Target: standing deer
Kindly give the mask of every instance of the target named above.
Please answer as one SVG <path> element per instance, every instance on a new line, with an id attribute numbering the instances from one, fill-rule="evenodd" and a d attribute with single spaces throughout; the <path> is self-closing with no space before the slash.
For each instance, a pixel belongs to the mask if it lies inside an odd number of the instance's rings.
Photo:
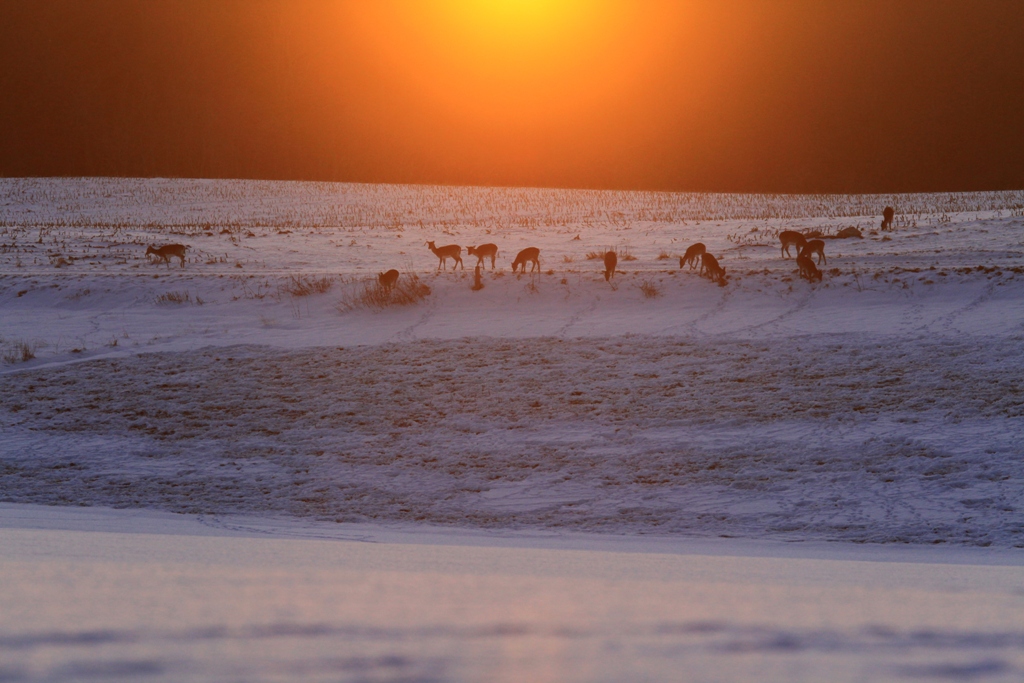
<path id="1" fill-rule="evenodd" d="M 172 256 L 180 259 L 180 265 L 183 269 L 185 265 L 186 251 L 189 247 L 185 245 L 177 244 L 171 244 L 157 248 L 153 246 L 149 246 L 146 251 L 145 256 L 155 255 L 158 259 L 162 259 L 169 266 L 169 260 Z"/>
<path id="2" fill-rule="evenodd" d="M 496 244 L 488 243 L 477 246 L 471 246 L 467 247 L 468 256 L 477 256 L 478 260 L 478 265 L 482 264 L 486 258 L 490 257 L 492 264 L 492 271 L 495 267 L 495 262 L 498 251 Z"/>
<path id="3" fill-rule="evenodd" d="M 522 272 L 525 274 L 526 263 L 531 263 L 531 274 L 535 269 L 540 271 L 539 258 L 539 248 L 533 247 L 529 247 L 519 252 L 512 264 L 512 270 L 514 274 L 520 265 L 522 266 Z"/>
<path id="4" fill-rule="evenodd" d="M 824 241 L 819 239 L 814 239 L 806 242 L 804 246 L 801 250 L 801 254 L 808 256 L 815 253 L 818 254 L 818 264 L 820 265 L 823 259 L 827 266 L 827 260 L 824 254 Z"/>
<path id="5" fill-rule="evenodd" d="M 796 260 L 799 270 L 799 276 L 811 282 L 817 281 L 821 281 L 822 277 L 822 273 L 815 265 L 812 259 L 808 256 L 805 251 L 797 256 Z"/>
<path id="6" fill-rule="evenodd" d="M 705 252 L 701 257 L 702 264 L 700 272 L 701 276 L 705 274 L 713 281 L 723 286 L 725 285 L 725 268 L 719 265 L 718 261 L 712 254 Z"/>
<path id="7" fill-rule="evenodd" d="M 793 231 L 784 231 L 779 234 L 782 247 L 781 252 L 784 259 L 790 255 L 789 250 L 790 246 L 796 246 L 798 255 L 806 243 L 806 239 L 803 234 Z"/>
<path id="8" fill-rule="evenodd" d="M 697 243 L 688 247 L 683 257 L 680 258 L 680 268 L 683 268 L 685 264 L 689 263 L 691 270 L 696 268 L 701 257 L 706 251 L 706 246 L 702 243 Z"/>
<path id="9" fill-rule="evenodd" d="M 892 224 L 894 216 L 894 209 L 890 206 L 886 206 L 883 211 L 883 219 L 880 226 L 882 230 L 889 230 L 892 228 Z"/>
<path id="10" fill-rule="evenodd" d="M 461 257 L 462 248 L 458 245 L 448 245 L 438 248 L 432 240 L 425 243 L 430 249 L 439 259 L 438 271 L 442 269 L 443 265 L 446 271 L 446 262 L 448 258 L 454 259 L 453 271 L 457 265 L 461 265 L 464 271 L 464 266 Z"/>
<path id="11" fill-rule="evenodd" d="M 604 256 L 604 263 L 605 269 L 604 276 L 607 282 L 614 276 L 617 263 L 617 254 L 613 251 L 607 251 Z"/>
<path id="12" fill-rule="evenodd" d="M 399 277 L 399 271 L 395 269 L 392 269 L 386 272 L 378 274 L 378 280 L 381 287 L 386 290 L 392 289 L 396 284 Z"/>

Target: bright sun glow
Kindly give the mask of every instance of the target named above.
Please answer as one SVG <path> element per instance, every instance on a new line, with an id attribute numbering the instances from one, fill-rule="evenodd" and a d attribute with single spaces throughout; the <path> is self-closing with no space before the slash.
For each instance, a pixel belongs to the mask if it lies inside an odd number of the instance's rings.
<path id="1" fill-rule="evenodd" d="M 600 5 L 571 0 L 556 2 L 549 0 L 449 0 L 436 6 L 439 27 L 454 41 L 453 47 L 468 51 L 485 61 L 505 62 L 508 67 L 522 66 L 522 59 L 531 60 L 558 57 L 558 53 L 588 33 L 593 34 L 601 19 Z"/>
<path id="2" fill-rule="evenodd" d="M 439 0 L 435 2 L 375 3 L 366 12 L 368 30 L 376 35 L 376 47 L 397 74 L 438 107 L 470 125 L 497 124 L 513 128 L 536 127 L 554 119 L 579 113 L 615 95 L 650 59 L 652 48 L 664 35 L 636 5 L 605 0 Z"/>
<path id="3" fill-rule="evenodd" d="M 587 4 L 583 2 L 553 2 L 549 0 L 448 0 L 437 6 L 454 23 L 464 23 L 468 31 L 488 33 L 499 39 L 515 41 L 557 32 L 567 20 L 576 19 L 586 15 Z"/>

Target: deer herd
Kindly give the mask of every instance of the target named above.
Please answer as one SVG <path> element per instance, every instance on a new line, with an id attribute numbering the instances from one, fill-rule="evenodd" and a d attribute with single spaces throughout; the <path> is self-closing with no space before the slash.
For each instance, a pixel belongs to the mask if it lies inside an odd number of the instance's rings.
<path id="1" fill-rule="evenodd" d="M 818 266 L 827 263 L 824 240 L 816 238 L 810 239 L 802 233 L 786 229 L 778 235 L 781 245 L 781 255 L 783 259 L 795 256 L 790 250 L 794 248 L 799 276 L 811 282 L 821 281 L 823 276 Z M 690 270 L 701 268 L 697 273 L 724 287 L 726 283 L 726 270 L 712 253 L 708 252 L 705 244 L 698 242 L 687 248 L 683 256 L 679 257 L 679 269 L 689 266 Z M 459 245 L 449 245 L 437 247 L 432 240 L 425 243 L 439 260 L 438 270 L 446 269 L 447 258 L 453 259 L 453 266 L 462 265 L 461 253 L 462 249 Z M 497 245 L 490 243 L 467 247 L 468 255 L 477 257 L 476 276 L 479 286 L 480 268 L 485 265 L 485 260 L 489 259 L 493 271 L 498 252 Z M 512 271 L 526 274 L 526 265 L 531 264 L 530 272 L 540 271 L 539 248 L 531 247 L 519 252 L 512 263 Z M 616 271 L 618 256 L 614 250 L 609 250 L 603 256 L 605 281 L 611 281 Z M 886 206 L 883 212 L 882 230 L 891 229 L 895 213 L 892 207 Z M 836 236 L 841 237 L 861 237 L 860 231 L 855 228 L 846 228 Z"/>
<path id="2" fill-rule="evenodd" d="M 795 248 L 799 276 L 810 282 L 821 281 L 822 273 L 818 266 L 827 263 L 823 239 L 808 239 L 803 233 L 787 230 L 778 234 L 781 245 L 780 253 L 783 259 L 792 257 L 791 248 Z M 699 274 L 722 286 L 726 285 L 726 269 L 720 265 L 716 257 L 708 252 L 704 244 L 698 242 L 687 248 L 683 256 L 679 257 L 679 269 L 688 266 L 692 270 L 700 266 Z M 495 268 L 499 249 L 495 243 L 467 247 L 468 256 L 477 256 L 475 289 L 482 288 L 480 273 L 489 258 L 492 272 Z M 447 260 L 452 259 L 454 269 L 459 266 L 465 269 L 462 257 L 462 246 L 454 244 L 438 247 L 433 240 L 424 243 L 438 259 L 438 271 L 447 270 Z M 512 263 L 512 272 L 525 274 L 529 264 L 531 274 L 540 271 L 540 248 L 529 247 L 518 252 Z M 148 246 L 145 257 L 153 256 L 169 265 L 172 257 L 180 260 L 180 267 L 184 268 L 188 246 L 179 244 L 170 244 L 159 247 Z M 605 280 L 610 282 L 615 275 L 618 257 L 614 250 L 609 250 L 603 256 Z M 379 285 L 384 289 L 389 290 L 396 286 L 399 276 L 399 271 L 392 269 L 378 275 Z M 882 230 L 891 229 L 895 212 L 892 207 L 886 206 L 883 212 Z M 847 228 L 854 231 L 859 237 L 859 230 Z M 817 264 L 812 257 L 817 255 Z"/>
<path id="3" fill-rule="evenodd" d="M 822 280 L 822 273 L 816 266 L 827 262 L 824 250 L 825 244 L 822 239 L 809 239 L 801 233 L 793 231 L 784 231 L 779 234 L 782 258 L 793 257 L 790 248 L 795 248 L 799 275 L 811 282 Z M 696 243 L 687 248 L 683 256 L 679 257 L 679 269 L 689 266 L 690 270 L 700 267 L 699 274 L 722 286 L 726 284 L 726 270 L 713 254 L 709 253 L 703 243 Z M 464 268 L 461 257 L 462 247 L 455 244 L 437 247 L 432 240 L 425 243 L 439 260 L 438 271 L 446 268 L 447 259 L 453 259 L 453 267 L 460 265 Z M 512 273 L 526 273 L 526 265 L 530 264 L 530 273 L 540 270 L 540 248 L 530 247 L 520 251 L 512 263 Z M 485 260 L 490 259 L 491 267 L 494 271 L 498 248 L 496 244 L 487 244 L 467 247 L 468 255 L 477 257 L 476 271 L 477 285 L 479 281 L 481 267 L 486 265 Z M 616 271 L 618 256 L 614 250 L 608 250 L 603 256 L 605 281 L 611 281 Z M 380 274 L 382 287 L 385 274 Z M 817 265 L 811 257 L 817 255 Z"/>

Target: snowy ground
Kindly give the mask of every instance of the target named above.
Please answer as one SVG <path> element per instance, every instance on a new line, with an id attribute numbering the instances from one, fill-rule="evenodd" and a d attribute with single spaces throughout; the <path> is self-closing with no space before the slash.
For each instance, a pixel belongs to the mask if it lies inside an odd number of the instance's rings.
<path id="1" fill-rule="evenodd" d="M 0 501 L 147 508 L 204 514 L 255 513 L 347 522 L 423 523 L 453 527 L 832 541 L 1024 547 L 1024 193 L 850 197 L 690 195 L 211 181 L 54 179 L 0 181 L 0 382 Z M 827 239 L 823 283 L 799 281 L 792 260 L 781 259 L 775 234 L 784 229 L 835 231 L 850 225 L 864 230 L 864 239 Z M 349 310 L 366 280 L 391 267 L 419 276 L 432 293 L 416 306 Z M 498 268 L 473 292 L 471 270 L 439 273 L 425 240 L 464 245 L 495 241 L 500 249 Z M 679 253 L 701 240 L 728 270 L 729 284 L 721 288 L 678 266 Z M 143 257 L 147 244 L 190 244 L 187 268 L 150 264 Z M 541 248 L 542 274 L 513 277 L 508 263 L 526 245 Z M 589 254 L 618 249 L 620 273 L 608 284 Z M 898 208 L 895 231 L 875 231 L 886 203 Z M 315 277 L 327 292 L 301 295 Z"/>
<path id="2" fill-rule="evenodd" d="M 960 547 L 850 546 L 559 534 L 446 531 L 231 516 L 192 518 L 144 511 L 0 505 L 0 680 L 22 683 L 105 680 L 161 681 L 504 682 L 737 681 L 749 683 L 843 681 L 1019 681 L 1024 672 L 1024 596 L 1019 551 Z"/>

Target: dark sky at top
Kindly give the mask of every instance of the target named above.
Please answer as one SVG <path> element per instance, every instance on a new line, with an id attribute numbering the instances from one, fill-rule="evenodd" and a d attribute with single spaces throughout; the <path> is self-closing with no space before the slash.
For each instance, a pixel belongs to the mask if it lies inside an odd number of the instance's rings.
<path id="1" fill-rule="evenodd" d="M 4 0 L 0 5 L 0 176 L 96 175 L 249 178 L 751 192 L 865 192 L 1024 189 L 1024 2 L 923 0 L 689 0 L 646 4 L 600 36 L 578 39 L 588 45 L 583 67 L 529 63 L 520 74 L 498 74 L 474 96 L 470 76 L 454 76 L 444 70 L 461 68 L 429 53 L 445 36 L 419 36 L 437 27 L 416 24 L 430 3 L 387 0 L 385 11 L 368 16 L 357 3 L 247 0 Z M 546 79 L 543 90 L 530 91 L 534 79 Z M 504 55 L 503 68 L 523 57 Z"/>

